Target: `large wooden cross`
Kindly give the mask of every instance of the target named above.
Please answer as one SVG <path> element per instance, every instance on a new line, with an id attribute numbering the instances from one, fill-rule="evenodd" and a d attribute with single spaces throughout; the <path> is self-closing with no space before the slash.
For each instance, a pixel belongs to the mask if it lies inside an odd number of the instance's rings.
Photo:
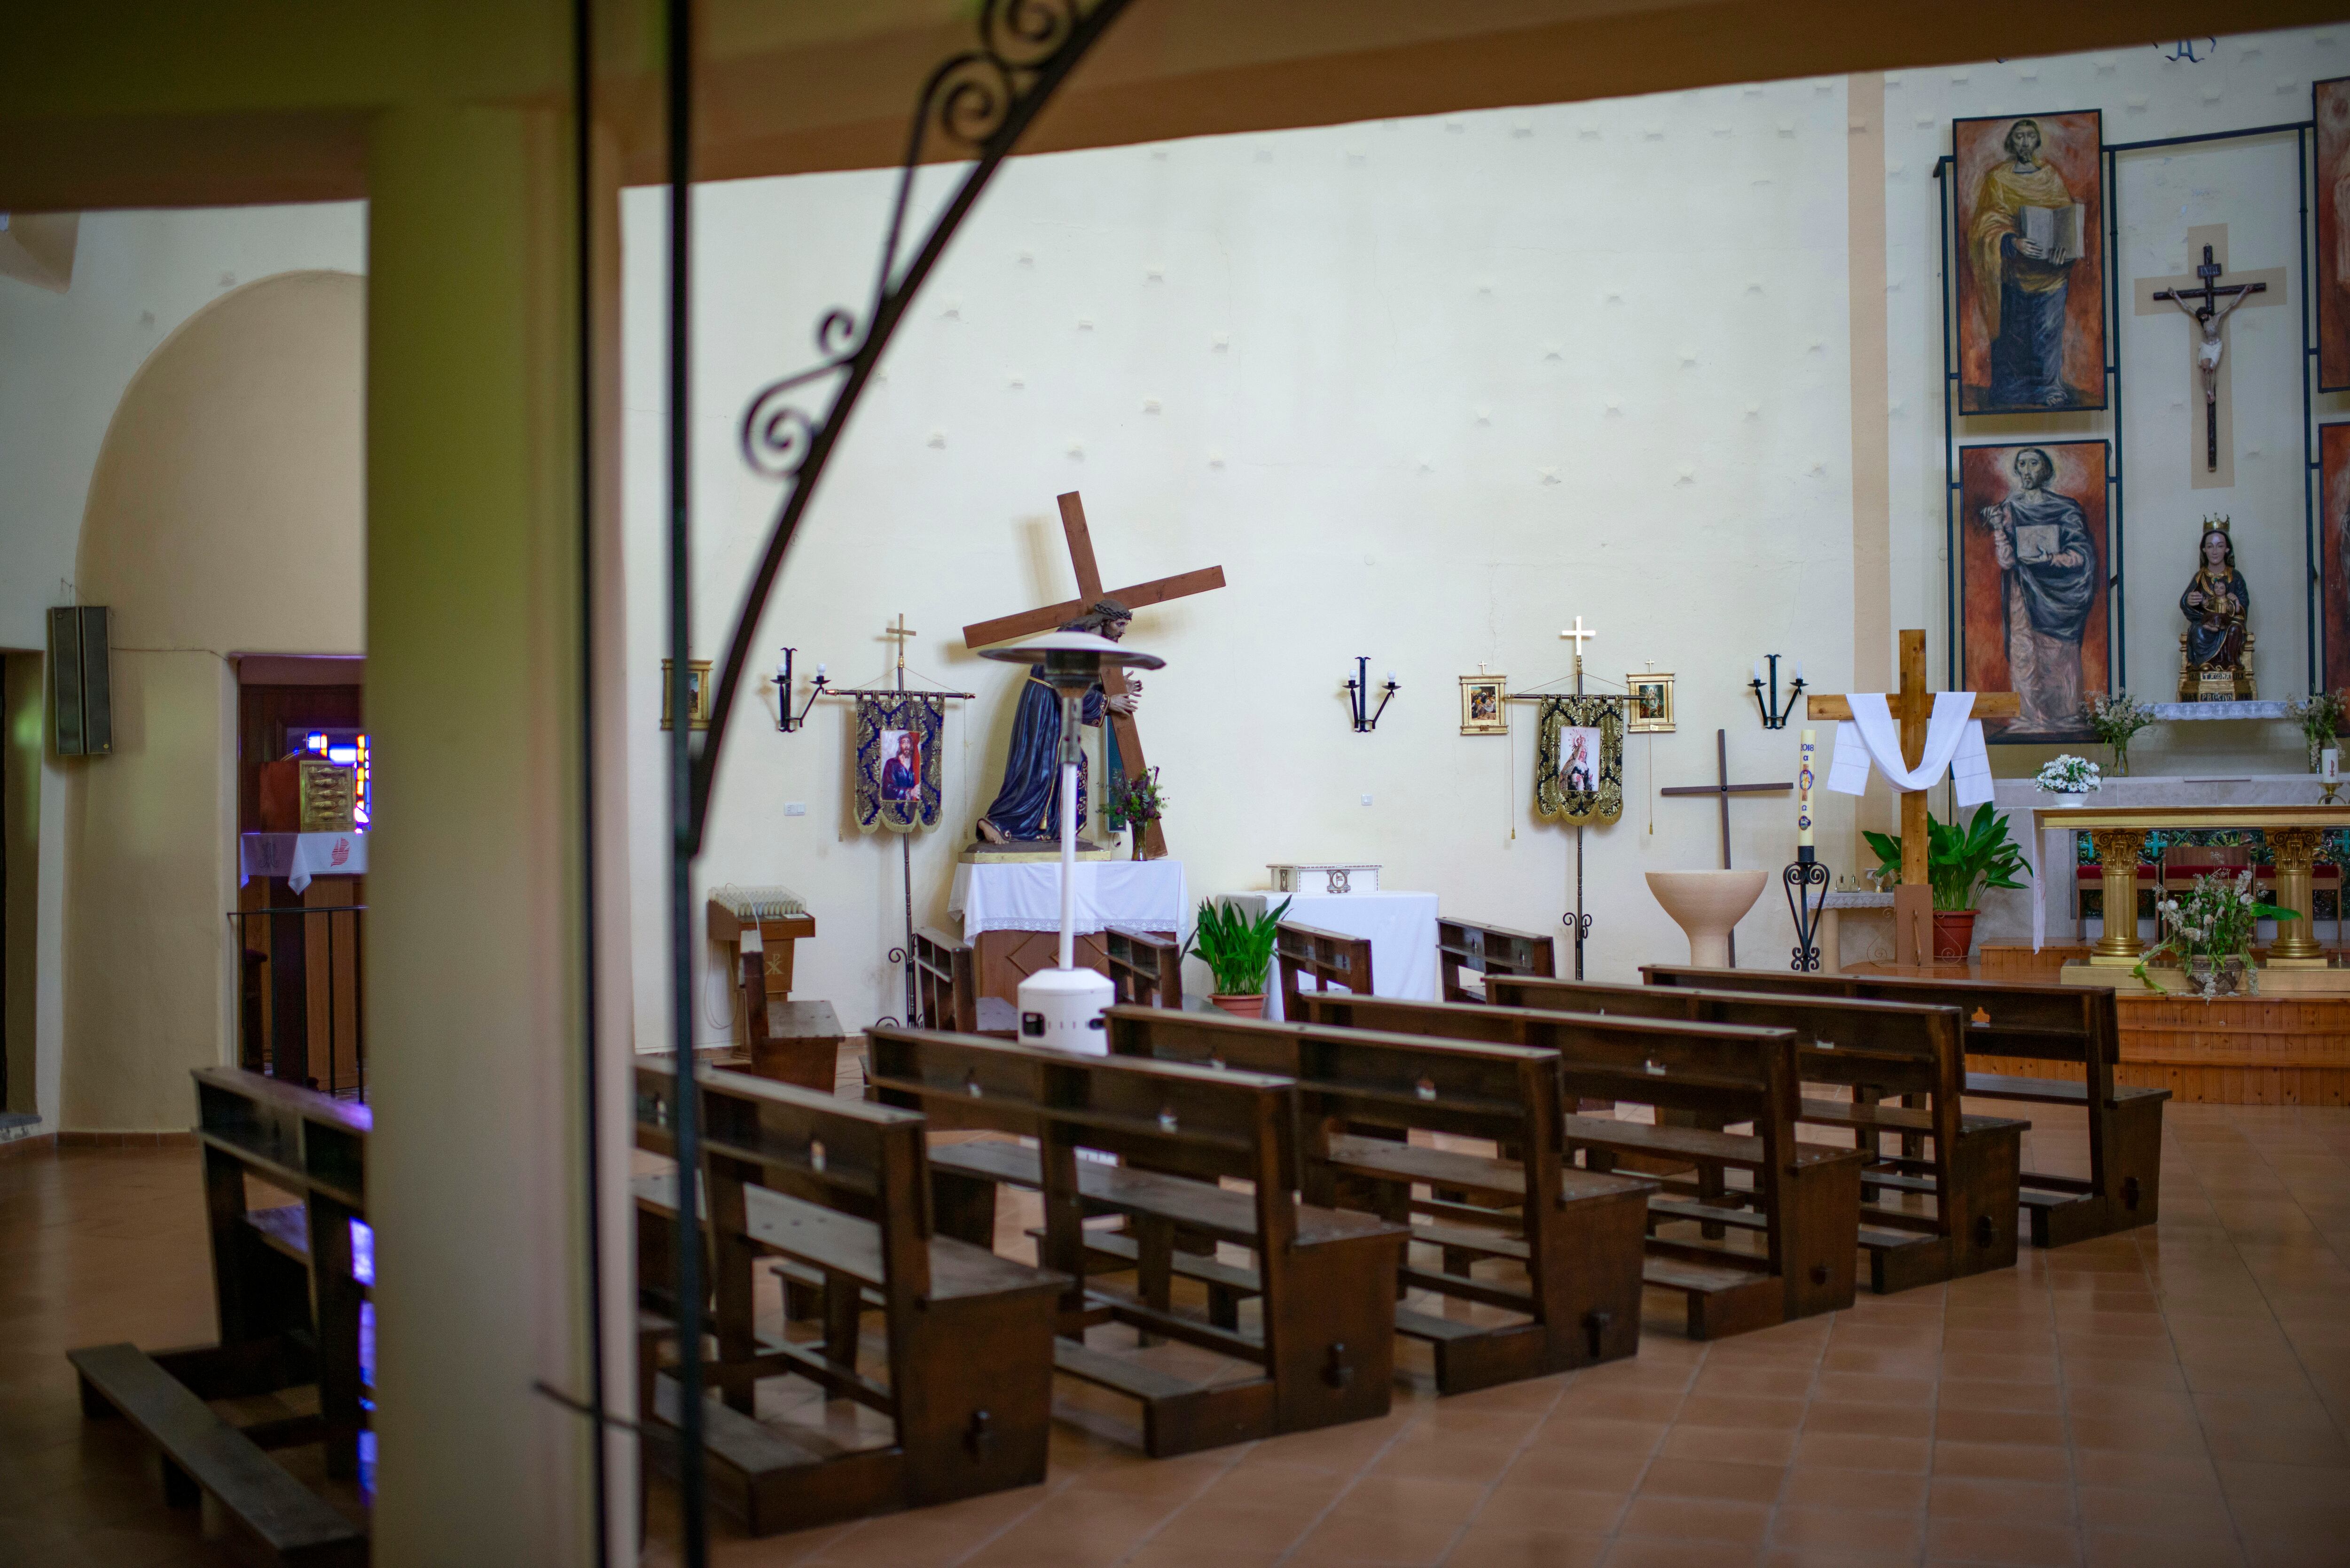
<path id="1" fill-rule="evenodd" d="M 1078 588 L 1078 598 L 966 626 L 962 632 L 967 647 L 975 649 L 1016 638 L 1050 631 L 1073 619 L 1103 597 L 1112 597 L 1130 610 L 1223 587 L 1226 584 L 1221 565 L 1107 591 L 1104 590 L 1079 493 L 1072 491 L 1056 497 Z M 1116 737 L 1123 773 L 1130 780 L 1140 779 L 1148 769 L 1133 716 L 1113 712 L 1107 715 Z M 1159 822 L 1154 818 L 1142 829 L 1144 858 L 1162 858 L 1168 852 Z M 1107 695 L 1123 694 L 1128 687 L 1121 670 L 1104 670 L 1102 683 Z"/>
<path id="2" fill-rule="evenodd" d="M 1895 962 L 1904 966 L 1932 962 L 1931 893 L 1929 882 L 1929 798 L 1926 791 L 1900 791 L 1902 861 L 1895 907 Z M 1899 691 L 1887 695 L 1888 709 L 1898 724 L 1904 763 L 1913 768 L 1921 761 L 1935 694 L 1927 689 L 1925 630 L 1906 628 L 1899 635 Z M 2012 692 L 1976 692 L 1971 715 L 1975 719 L 2013 718 L 2021 713 L 2020 699 Z M 1812 721 L 1852 721 L 1850 696 L 1815 693 L 1806 695 L 1806 718 Z"/>
<path id="3" fill-rule="evenodd" d="M 1719 799 L 1721 868 L 1731 869 L 1730 798 L 1732 794 L 1787 791 L 1795 787 L 1791 780 L 1770 783 L 1734 784 L 1729 781 L 1726 754 L 1726 731 L 1717 730 L 1718 783 L 1711 784 L 1664 787 L 1658 793 L 1669 796 L 1714 795 Z M 1731 967 L 1736 967 L 1734 929 L 1730 935 L 1728 950 Z"/>

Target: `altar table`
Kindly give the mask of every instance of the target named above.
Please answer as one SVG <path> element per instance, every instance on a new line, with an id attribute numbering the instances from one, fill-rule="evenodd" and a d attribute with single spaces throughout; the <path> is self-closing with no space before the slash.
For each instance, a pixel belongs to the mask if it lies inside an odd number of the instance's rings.
<path id="1" fill-rule="evenodd" d="M 1436 894 L 1394 891 L 1342 894 L 1307 893 L 1286 895 L 1259 890 L 1219 895 L 1217 901 L 1232 905 L 1253 918 L 1289 898 L 1284 920 L 1371 940 L 1374 993 L 1396 999 L 1435 1001 L 1440 995 L 1436 944 L 1439 901 Z M 1278 973 L 1268 974 L 1264 1017 L 1282 1017 Z"/>
<path id="2" fill-rule="evenodd" d="M 2316 940 L 2312 868 L 2325 831 L 2350 826 L 2350 805 L 2128 805 L 2089 804 L 2077 806 L 2041 806 L 2033 814 L 2043 840 L 2043 860 L 2049 861 L 2047 840 L 2057 837 L 2065 849 L 2052 864 L 2071 868 L 2070 836 L 2087 831 L 2095 844 L 2103 872 L 2105 907 L 2108 909 L 2136 909 L 2137 870 L 2147 830 L 2259 829 L 2263 835 L 2276 870 L 2276 902 L 2301 918 L 2281 923 L 2265 961 L 2271 968 L 2327 968 L 2330 959 Z M 2128 969 L 2144 951 L 2135 921 L 2109 920 L 2091 952 L 2091 966 Z M 2035 948 L 2044 940 L 2044 901 L 2035 904 Z"/>
<path id="3" fill-rule="evenodd" d="M 285 878 L 293 893 L 302 894 L 316 876 L 359 877 L 367 873 L 367 833 L 355 831 L 348 833 L 247 833 L 240 836 L 240 887 L 256 876 Z"/>
<path id="4" fill-rule="evenodd" d="M 1097 933 L 1112 924 L 1152 930 L 1179 931 L 1188 929 L 1190 914 L 1183 863 L 1169 857 L 1156 860 L 1079 862 L 1075 868 L 1075 929 L 1079 935 Z M 956 867 L 948 902 L 949 913 L 960 917 L 965 941 L 976 943 L 982 934 L 992 931 L 1057 932 L 1059 927 L 1060 868 L 1058 861 L 962 862 Z"/>

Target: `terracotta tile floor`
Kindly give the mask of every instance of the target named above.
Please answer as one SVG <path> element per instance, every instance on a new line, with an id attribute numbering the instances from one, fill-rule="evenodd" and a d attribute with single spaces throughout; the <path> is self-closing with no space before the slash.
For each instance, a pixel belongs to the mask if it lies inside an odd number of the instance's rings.
<path id="1" fill-rule="evenodd" d="M 1130 1406 L 1063 1381 L 1050 1480 L 1040 1488 L 770 1541 L 720 1540 L 719 1563 L 1051 1568 L 1448 1563 L 1455 1568 L 1822 1563 L 2350 1564 L 2350 1110 L 2171 1106 L 2159 1228 L 2024 1259 L 2016 1271 L 1859 1303 L 1853 1311 L 1705 1346 L 1674 1338 L 1661 1301 L 1635 1361 L 1447 1400 L 1428 1393 L 1425 1351 L 1402 1352 L 1409 1382 L 1388 1418 L 1156 1463 L 1133 1449 Z M 57 1158 L 0 1163 L 0 1561 L 61 1564 L 224 1563 L 160 1502 L 135 1441 L 112 1425 L 84 1426 L 61 1354 L 68 1345 L 125 1337 L 151 1346 L 201 1341 L 212 1332 L 193 1155 L 75 1149 Z M 2026 1161 L 2045 1169 L 2080 1168 L 2080 1134 L 2037 1106 Z M 656 1496 L 652 1562 L 666 1562 L 667 1499 Z"/>

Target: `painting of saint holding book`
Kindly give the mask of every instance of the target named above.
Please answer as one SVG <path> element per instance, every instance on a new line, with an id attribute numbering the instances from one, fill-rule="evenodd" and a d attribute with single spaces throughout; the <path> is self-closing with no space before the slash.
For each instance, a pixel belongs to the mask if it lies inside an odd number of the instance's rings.
<path id="1" fill-rule="evenodd" d="M 1964 414 L 2105 408 L 2105 286 L 2100 114 L 2088 110 L 2030 116 L 1958 119 L 1953 127 L 1960 403 Z"/>

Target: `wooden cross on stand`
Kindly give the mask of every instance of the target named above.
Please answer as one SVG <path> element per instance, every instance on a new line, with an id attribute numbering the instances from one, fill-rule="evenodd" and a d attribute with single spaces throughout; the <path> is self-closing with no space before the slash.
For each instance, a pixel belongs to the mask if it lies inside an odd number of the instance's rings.
<path id="1" fill-rule="evenodd" d="M 974 649 L 1025 636 L 1050 631 L 1076 618 L 1097 601 L 1107 596 L 1131 610 L 1226 587 L 1221 565 L 1104 592 L 1079 493 L 1072 491 L 1056 497 L 1079 593 L 1077 598 L 964 627 L 965 646 Z M 1122 770 L 1129 781 L 1140 780 L 1148 769 L 1133 715 L 1111 712 L 1107 715 L 1117 740 Z M 1163 858 L 1168 852 L 1159 822 L 1154 819 L 1142 827 L 1144 858 Z M 1128 691 L 1123 670 L 1105 668 L 1101 680 L 1106 695 L 1118 696 Z"/>
<path id="2" fill-rule="evenodd" d="M 1731 869 L 1730 798 L 1732 794 L 1789 791 L 1794 787 L 1792 781 L 1735 784 L 1729 781 L 1726 754 L 1726 731 L 1717 730 L 1718 782 L 1714 784 L 1662 788 L 1659 794 L 1673 796 L 1716 795 L 1720 803 L 1721 869 Z M 1729 936 L 1728 954 L 1731 967 L 1736 967 L 1734 929 Z"/>
<path id="3" fill-rule="evenodd" d="M 894 624 L 885 628 L 881 636 L 883 639 L 894 641 L 896 652 L 895 663 L 900 690 L 903 686 L 903 672 L 905 669 L 905 640 L 921 634 L 905 627 L 902 610 L 896 616 Z"/>
<path id="4" fill-rule="evenodd" d="M 1929 800 L 1925 791 L 1900 792 L 1902 860 L 1895 906 L 1895 962 L 1904 967 L 1932 963 L 1932 900 L 1929 877 Z M 1921 759 L 1935 694 L 1927 689 L 1925 630 L 1905 628 L 1899 635 L 1899 692 L 1887 694 L 1888 709 L 1898 724 L 1904 763 L 1913 769 Z M 2013 718 L 2021 714 L 2020 698 L 2012 692 L 1976 692 L 1971 715 L 1975 719 Z M 1849 722 L 1854 718 L 1849 695 L 1806 695 L 1807 720 Z"/>

